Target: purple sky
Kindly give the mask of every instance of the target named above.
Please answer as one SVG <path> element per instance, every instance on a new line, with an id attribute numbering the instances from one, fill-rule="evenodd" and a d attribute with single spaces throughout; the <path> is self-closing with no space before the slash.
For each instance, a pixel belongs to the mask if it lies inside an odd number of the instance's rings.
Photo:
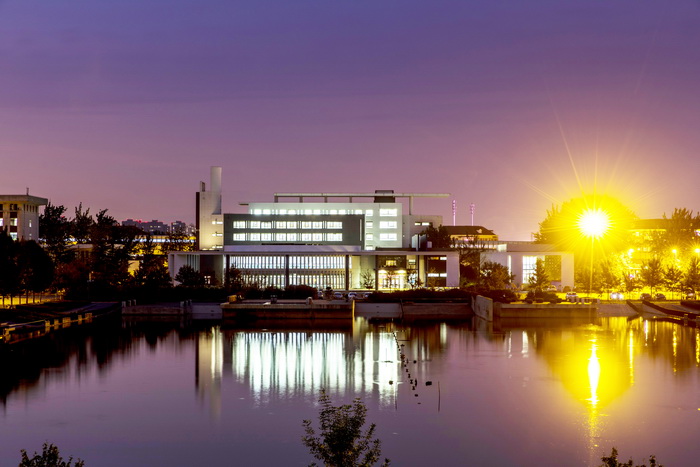
<path id="1" fill-rule="evenodd" d="M 224 211 L 243 212 L 238 202 L 271 201 L 274 191 L 355 191 L 450 192 L 457 201 L 457 224 L 469 224 L 469 203 L 476 203 L 475 223 L 494 229 L 502 239 L 529 239 L 553 202 L 562 202 L 592 188 L 618 197 L 642 217 L 658 217 L 679 207 L 700 211 L 700 0 L 620 0 L 476 1 L 354 0 L 350 1 L 228 0 L 0 0 L 0 193 L 32 193 L 72 209 L 80 202 L 94 211 L 105 208 L 119 220 L 130 218 L 194 221 L 194 194 L 200 180 L 208 181 L 210 165 L 223 166 Z M 416 201 L 416 212 L 443 214 L 445 224 L 452 224 L 451 199 Z"/>

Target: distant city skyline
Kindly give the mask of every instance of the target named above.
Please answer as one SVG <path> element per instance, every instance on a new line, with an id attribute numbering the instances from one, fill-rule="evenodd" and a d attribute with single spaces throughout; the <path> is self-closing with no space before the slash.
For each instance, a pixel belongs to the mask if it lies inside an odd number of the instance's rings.
<path id="1" fill-rule="evenodd" d="M 195 193 L 213 165 L 223 167 L 223 211 L 245 213 L 239 203 L 272 201 L 274 192 L 372 191 L 383 188 L 406 192 L 450 192 L 457 203 L 456 224 L 470 225 L 470 203 L 476 204 L 474 223 L 493 230 L 503 240 L 528 240 L 552 205 L 594 190 L 617 197 L 642 218 L 657 218 L 679 206 L 700 212 L 700 94 L 700 4 L 697 0 L 592 2 L 588 0 L 487 1 L 407 0 L 332 2 L 311 1 L 127 0 L 119 2 L 0 1 L 0 133 L 0 192 L 42 196 L 71 210 L 80 203 L 94 213 L 104 208 L 116 219 L 138 218 L 194 221 Z M 417 201 L 415 212 L 442 215 L 445 225 L 452 225 L 452 199 Z"/>

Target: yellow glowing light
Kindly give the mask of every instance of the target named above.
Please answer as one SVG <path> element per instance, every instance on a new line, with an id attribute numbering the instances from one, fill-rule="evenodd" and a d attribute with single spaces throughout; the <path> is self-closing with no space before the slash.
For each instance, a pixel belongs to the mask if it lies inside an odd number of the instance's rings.
<path id="1" fill-rule="evenodd" d="M 610 229 L 610 217 L 606 212 L 600 209 L 588 209 L 579 216 L 578 225 L 579 230 L 587 237 L 601 237 Z"/>

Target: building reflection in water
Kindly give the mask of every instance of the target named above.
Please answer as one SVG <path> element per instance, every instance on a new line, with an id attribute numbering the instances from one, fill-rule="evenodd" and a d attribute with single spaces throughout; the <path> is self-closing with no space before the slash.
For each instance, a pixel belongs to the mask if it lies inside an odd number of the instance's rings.
<path id="1" fill-rule="evenodd" d="M 472 324 L 448 325 L 398 326 L 389 323 L 380 327 L 357 320 L 351 329 L 303 331 L 234 329 L 223 330 L 217 326 L 200 335 L 197 353 L 197 392 L 201 400 L 208 400 L 213 414 L 220 414 L 222 377 L 247 387 L 256 405 L 262 406 L 277 400 L 305 399 L 315 402 L 321 387 L 338 396 L 370 398 L 377 400 L 382 408 L 396 405 L 396 385 L 403 378 L 397 345 L 403 344 L 408 358 L 417 360 L 416 375 L 422 380 L 440 372 L 450 371 L 447 352 L 451 342 L 463 352 L 470 352 L 470 346 L 464 347 L 459 343 L 468 341 L 477 347 L 482 342 L 496 343 L 507 355 L 542 359 L 570 395 L 585 408 L 591 449 L 597 448 L 605 408 L 635 385 L 635 367 L 641 353 L 667 361 L 676 373 L 700 366 L 700 330 L 666 322 L 617 317 L 600 319 L 596 324 L 585 323 L 557 325 L 545 322 L 532 322 L 529 326 L 498 327 L 497 331 Z M 424 366 L 426 373 L 422 374 L 421 362 L 431 363 Z"/>

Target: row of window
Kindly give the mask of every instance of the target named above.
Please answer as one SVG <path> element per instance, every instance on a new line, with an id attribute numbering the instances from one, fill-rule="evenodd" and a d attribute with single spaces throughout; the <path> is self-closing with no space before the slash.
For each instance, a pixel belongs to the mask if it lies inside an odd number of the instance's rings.
<path id="1" fill-rule="evenodd" d="M 379 238 L 380 241 L 396 241 L 397 239 L 397 234 L 395 233 L 380 233 Z M 374 241 L 375 237 L 373 233 L 367 233 L 365 237 L 366 241 Z"/>
<path id="2" fill-rule="evenodd" d="M 249 241 L 254 242 L 258 241 L 295 242 L 299 241 L 304 242 L 319 242 L 323 241 L 332 242 L 341 242 L 343 239 L 343 233 L 319 233 L 268 233 L 252 233 L 233 233 L 233 241 Z"/>
<path id="3" fill-rule="evenodd" d="M 358 209 L 303 209 L 296 210 L 292 209 L 252 209 L 250 214 L 259 215 L 347 215 L 352 214 L 361 215 L 363 214 L 368 217 L 372 217 L 374 214 L 374 210 L 370 209 L 366 210 Z M 394 217 L 398 216 L 398 209 L 394 208 L 388 208 L 384 209 L 379 209 L 379 217 Z"/>
<path id="4" fill-rule="evenodd" d="M 317 230 L 324 229 L 343 229 L 343 224 L 339 221 L 273 221 L 233 221 L 233 229 L 261 229 L 265 230 L 278 229 L 313 229 Z"/>
<path id="5" fill-rule="evenodd" d="M 8 225 L 13 226 L 18 226 L 18 219 L 16 218 L 11 218 Z M 4 226 L 4 220 L 1 216 L 0 219 L 0 227 Z M 31 227 L 31 220 L 29 223 L 29 227 Z"/>
<path id="6" fill-rule="evenodd" d="M 345 269 L 345 256 L 289 256 L 289 261 L 288 265 L 289 269 Z M 286 269 L 287 265 L 285 256 L 232 256 L 230 259 L 230 265 L 240 270 L 259 269 Z M 348 258 L 349 265 L 351 268 L 351 258 Z"/>
<path id="7" fill-rule="evenodd" d="M 396 221 L 381 221 L 379 224 L 379 228 L 382 229 L 396 229 L 398 225 Z M 373 229 L 374 227 L 374 222 L 372 221 L 366 221 L 366 229 Z"/>

